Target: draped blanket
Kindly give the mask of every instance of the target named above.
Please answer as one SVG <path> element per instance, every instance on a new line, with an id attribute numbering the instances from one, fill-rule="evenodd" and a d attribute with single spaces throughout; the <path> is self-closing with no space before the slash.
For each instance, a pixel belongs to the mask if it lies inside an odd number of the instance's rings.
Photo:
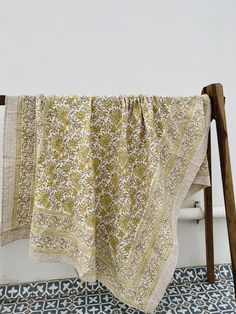
<path id="1" fill-rule="evenodd" d="M 194 193 L 210 185 L 209 172 L 206 153 L 211 113 L 210 99 L 207 95 L 184 97 L 166 97 L 139 95 L 99 96 L 60 96 L 39 95 L 35 96 L 7 96 L 5 112 L 3 159 L 3 195 L 1 237 L 1 245 L 20 239 L 29 238 L 30 257 L 40 261 L 65 262 L 75 267 L 82 281 L 93 282 L 98 279 L 120 300 L 137 309 L 151 314 L 158 305 L 173 274 L 178 254 L 178 243 L 176 233 L 178 212 L 184 200 Z"/>

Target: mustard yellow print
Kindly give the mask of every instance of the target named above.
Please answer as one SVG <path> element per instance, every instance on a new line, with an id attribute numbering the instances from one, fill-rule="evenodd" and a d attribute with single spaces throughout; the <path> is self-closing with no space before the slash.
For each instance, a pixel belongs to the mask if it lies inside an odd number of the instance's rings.
<path id="1" fill-rule="evenodd" d="M 17 119 L 17 131 L 14 136 L 12 130 L 5 132 L 5 141 L 11 145 L 11 155 L 5 153 L 4 158 L 5 165 L 7 156 L 15 163 L 12 171 L 15 175 L 13 201 L 4 189 L 4 204 L 13 204 L 13 209 L 4 205 L 3 222 L 10 222 L 10 226 L 4 225 L 4 232 L 0 235 L 5 243 L 11 239 L 29 237 L 31 254 L 39 260 L 65 262 L 75 267 L 80 277 L 88 281 L 100 280 L 122 301 L 146 313 L 154 311 L 163 295 L 165 289 L 171 278 L 176 264 L 178 245 L 176 235 L 176 229 L 178 210 L 185 196 L 210 184 L 206 151 L 210 118 L 210 101 L 207 95 L 183 97 L 168 97 L 140 95 L 98 96 L 22 96 L 16 107 L 7 108 L 6 119 Z M 4 175 L 6 181 L 9 174 L 5 166 Z"/>

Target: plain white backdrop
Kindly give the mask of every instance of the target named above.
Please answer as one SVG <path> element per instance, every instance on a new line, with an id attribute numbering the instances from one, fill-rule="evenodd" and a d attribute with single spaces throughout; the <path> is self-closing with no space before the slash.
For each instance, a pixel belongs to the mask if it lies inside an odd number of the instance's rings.
<path id="1" fill-rule="evenodd" d="M 150 94 L 175 96 L 200 94 L 202 87 L 211 83 L 221 82 L 224 86 L 233 176 L 236 186 L 236 143 L 235 139 L 236 129 L 236 17 L 236 0 L 230 0 L 164 0 L 102 0 L 98 1 L 66 0 L 37 1 L 23 0 L 0 0 L 0 94 L 16 95 L 45 93 L 50 94 L 107 94 Z M 75 272 L 69 265 L 55 264 L 38 264 L 28 259 L 27 241 L 19 241 L 0 248 L 0 281 L 27 281 L 39 279 L 76 276 Z M 178 265 L 205 265 L 204 222 L 179 222 L 178 230 L 180 251 Z M 217 263 L 229 262 L 229 256 L 225 220 L 215 219 L 215 249 Z M 213 153 L 213 188 L 214 206 L 224 206 L 216 137 L 213 123 L 212 139 Z M 198 200 L 203 204 L 203 193 L 199 191 L 182 205 L 188 207 L 193 205 L 193 201 Z M 4 108 L 0 107 L 0 145 L 2 142 L 2 128 Z"/>

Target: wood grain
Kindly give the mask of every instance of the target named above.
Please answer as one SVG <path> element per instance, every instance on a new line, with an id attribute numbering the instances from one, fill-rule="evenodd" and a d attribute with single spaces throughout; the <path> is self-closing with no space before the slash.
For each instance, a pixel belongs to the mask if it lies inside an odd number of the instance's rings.
<path id="1" fill-rule="evenodd" d="M 211 100 L 212 110 L 212 119 L 214 119 L 216 123 L 216 127 L 219 151 L 221 175 L 222 179 L 224 199 L 226 215 L 229 243 L 232 266 L 233 275 L 235 291 L 235 297 L 236 295 L 236 216 L 234 194 L 232 174 L 231 168 L 229 144 L 228 138 L 226 118 L 225 107 L 225 99 L 223 91 L 223 86 L 219 83 L 215 83 L 207 86 L 203 88 L 203 93 L 208 94 Z M 210 193 L 206 191 L 205 193 L 206 203 L 208 213 L 206 217 L 206 233 L 210 236 L 206 240 L 207 248 L 211 251 L 207 252 L 209 267 L 209 272 L 208 277 L 212 278 L 212 263 L 214 259 L 212 261 L 212 247 L 213 235 L 211 230 L 212 226 L 212 216 L 211 212 L 212 208 L 212 201 Z"/>
<path id="2" fill-rule="evenodd" d="M 0 105 L 5 105 L 5 95 L 0 95 Z"/>

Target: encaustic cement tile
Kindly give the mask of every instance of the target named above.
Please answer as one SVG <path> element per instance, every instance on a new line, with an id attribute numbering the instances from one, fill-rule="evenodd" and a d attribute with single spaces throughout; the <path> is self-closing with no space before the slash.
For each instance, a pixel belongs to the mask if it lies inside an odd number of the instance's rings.
<path id="1" fill-rule="evenodd" d="M 0 285 L 0 313 L 49 314 L 136 314 L 142 314 L 142 312 L 130 307 L 116 299 L 106 287 L 99 282 L 95 284 L 81 283 L 79 279 L 75 278 L 70 279 L 56 280 L 17 284 Z M 232 314 L 236 314 L 236 304 L 234 296 L 234 287 L 232 279 L 232 270 L 229 264 L 215 266 L 216 282 L 208 285 L 206 277 L 206 267 L 177 268 L 174 273 L 172 280 L 168 286 L 162 300 L 156 310 L 156 314 L 196 314 L 200 313 L 209 314 L 219 313 Z"/>

